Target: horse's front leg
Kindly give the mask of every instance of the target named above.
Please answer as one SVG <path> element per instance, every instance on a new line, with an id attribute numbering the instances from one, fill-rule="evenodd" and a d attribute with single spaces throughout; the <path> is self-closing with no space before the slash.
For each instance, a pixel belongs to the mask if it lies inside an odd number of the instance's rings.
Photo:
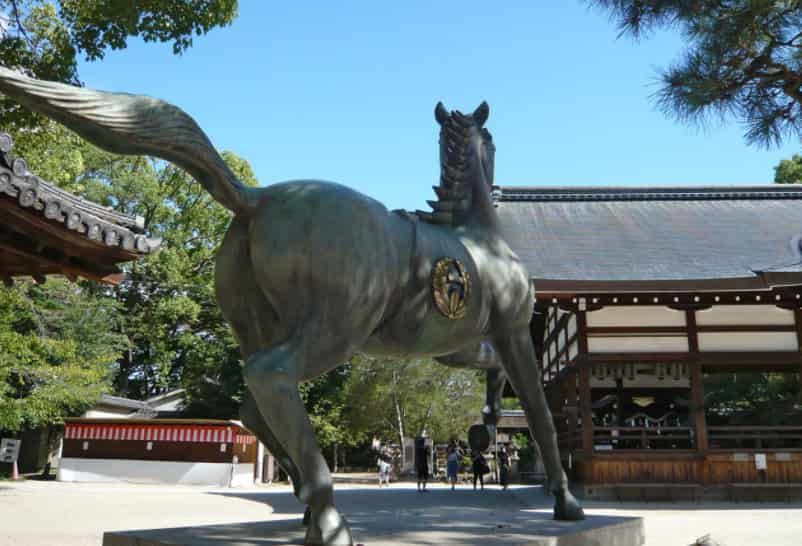
<path id="1" fill-rule="evenodd" d="M 526 414 L 529 428 L 537 442 L 543 459 L 547 474 L 547 487 L 555 496 L 554 518 L 560 520 L 579 520 L 584 519 L 583 509 L 568 489 L 568 480 L 562 467 L 555 429 L 551 413 L 544 393 L 539 366 L 528 328 L 511 334 L 494 338 L 494 344 L 500 355 L 503 367 L 512 386 L 518 395 Z"/>

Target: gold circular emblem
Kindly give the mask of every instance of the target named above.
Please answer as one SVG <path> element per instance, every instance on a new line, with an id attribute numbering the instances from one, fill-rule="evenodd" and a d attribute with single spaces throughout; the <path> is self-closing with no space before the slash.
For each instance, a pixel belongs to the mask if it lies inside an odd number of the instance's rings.
<path id="1" fill-rule="evenodd" d="M 466 313 L 466 302 L 470 289 L 470 276 L 463 265 L 459 260 L 445 257 L 440 259 L 435 263 L 432 274 L 432 287 L 434 303 L 439 311 L 448 318 L 455 320 L 463 318 Z"/>

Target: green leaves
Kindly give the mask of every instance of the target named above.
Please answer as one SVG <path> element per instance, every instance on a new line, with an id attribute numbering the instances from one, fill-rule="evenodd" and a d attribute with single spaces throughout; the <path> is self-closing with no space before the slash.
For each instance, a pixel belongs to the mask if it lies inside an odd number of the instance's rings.
<path id="1" fill-rule="evenodd" d="M 684 122 L 704 123 L 710 119 L 732 117 L 744 125 L 746 142 L 763 146 L 779 145 L 784 138 L 802 136 L 802 6 L 797 2 L 782 2 L 739 0 L 729 2 L 673 0 L 593 0 L 589 2 L 607 11 L 618 24 L 621 33 L 641 37 L 660 27 L 676 27 L 683 35 L 687 48 L 676 63 L 661 72 L 662 86 L 655 96 L 658 105 L 668 114 Z"/>
<path id="2" fill-rule="evenodd" d="M 43 286 L 19 282 L 14 288 L 0 290 L 0 430 L 14 431 L 59 422 L 65 417 L 79 415 L 97 401 L 109 385 L 114 361 L 125 346 L 125 340 L 119 333 L 119 309 L 113 300 L 93 295 L 87 286 L 76 285 L 63 280 L 50 280 Z"/>
<path id="3" fill-rule="evenodd" d="M 775 167 L 775 173 L 774 182 L 780 184 L 797 184 L 802 183 L 802 156 L 794 154 L 791 159 L 785 160 L 781 160 L 779 164 Z"/>
<path id="4" fill-rule="evenodd" d="M 802 386 L 797 373 L 758 372 L 729 373 L 706 374 L 704 379 L 705 403 L 708 419 L 714 424 L 777 425 L 799 425 L 801 417 L 798 404 Z"/>
<path id="5" fill-rule="evenodd" d="M 188 409 L 196 416 L 231 418 L 237 416 L 243 389 L 240 358 L 237 345 L 216 304 L 214 296 L 214 256 L 231 219 L 231 213 L 212 200 L 205 190 L 181 170 L 163 162 L 142 157 L 116 156 L 102 151 L 82 141 L 56 124 L 48 123 L 43 131 L 21 131 L 15 135 L 15 151 L 27 159 L 32 171 L 83 197 L 125 213 L 144 217 L 151 236 L 162 239 L 161 251 L 123 266 L 129 278 L 117 288 L 91 287 L 92 294 L 115 304 L 121 313 L 111 326 L 97 327 L 98 332 L 113 331 L 124 336 L 125 347 L 106 361 L 114 393 L 141 399 L 179 386 L 187 390 Z M 258 185 L 247 162 L 229 151 L 223 157 L 246 184 Z"/>
<path id="6" fill-rule="evenodd" d="M 42 287 L 28 285 L 1 293 L 0 311 L 0 429 L 12 430 L 57 421 L 65 416 L 79 414 L 109 388 L 124 396 L 145 397 L 173 387 L 186 386 L 189 404 L 198 416 L 235 417 L 243 388 L 238 348 L 214 301 L 213 278 L 214 255 L 231 217 L 180 169 L 148 158 L 115 156 L 95 148 L 57 124 L 26 111 L 0 96 L 0 126 L 15 136 L 15 152 L 26 158 L 32 171 L 74 193 L 127 214 L 143 216 L 152 236 L 163 239 L 163 251 L 126 266 L 130 280 L 114 290 L 85 282 L 78 286 L 52 280 Z M 60 0 L 0 0 L 0 58 L 3 65 L 21 69 L 35 77 L 78 84 L 77 56 L 80 52 L 89 60 L 101 59 L 108 49 L 124 49 L 130 36 L 148 41 L 171 42 L 177 55 L 191 46 L 193 37 L 231 23 L 237 15 L 237 0 Z M 257 185 L 248 162 L 228 152 L 222 155 L 245 184 Z"/>
<path id="7" fill-rule="evenodd" d="M 230 25 L 237 16 L 238 0 L 62 0 L 55 2 L 44 0 L 0 0 L 0 16 L 3 16 L 5 30 L 0 32 L 0 57 L 4 66 L 19 68 L 40 79 L 78 84 L 77 57 L 80 52 L 90 61 L 102 59 L 106 51 L 124 49 L 130 37 L 139 37 L 148 42 L 172 42 L 174 54 L 179 54 L 191 46 L 194 36 L 203 35 L 214 28 Z M 28 112 L 9 101 L 0 100 L 0 125 L 7 130 L 13 125 L 21 127 L 36 127 L 46 123 L 42 117 Z"/>
<path id="8" fill-rule="evenodd" d="M 192 36 L 205 34 L 214 27 L 230 25 L 237 16 L 238 0 L 143 0 L 123 2 L 116 0 L 61 0 L 61 16 L 73 35 L 75 46 L 85 54 L 89 60 L 101 59 L 106 49 L 122 49 L 126 47 L 128 37 L 139 36 L 147 42 L 173 42 L 173 52 L 178 55 L 192 45 Z"/>
<path id="9" fill-rule="evenodd" d="M 425 431 L 437 441 L 446 441 L 458 437 L 464 437 L 470 424 L 480 417 L 484 391 L 483 378 L 478 371 L 445 367 L 429 359 L 405 359 L 389 357 L 372 357 L 357 355 L 351 359 L 351 368 L 349 380 L 346 386 L 347 410 L 345 415 L 353 431 L 358 431 L 365 436 L 373 435 L 395 442 L 400 441 L 399 436 L 414 437 Z"/>

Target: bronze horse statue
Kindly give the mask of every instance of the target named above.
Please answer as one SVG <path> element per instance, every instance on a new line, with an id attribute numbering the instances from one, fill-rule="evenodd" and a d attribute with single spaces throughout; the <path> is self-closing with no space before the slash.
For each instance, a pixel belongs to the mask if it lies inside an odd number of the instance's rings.
<path id="1" fill-rule="evenodd" d="M 292 181 L 251 189 L 238 181 L 194 120 L 179 108 L 153 98 L 120 93 L 109 93 L 28 78 L 0 67 L 0 91 L 25 106 L 58 121 L 96 145 L 113 153 L 154 155 L 182 167 L 235 216 L 216 257 L 216 297 L 240 344 L 248 393 L 240 411 L 243 423 L 265 444 L 291 476 L 297 498 L 307 506 L 308 522 L 305 541 L 309 545 L 351 545 L 352 539 L 346 520 L 335 507 L 332 480 L 298 391 L 298 383 L 318 376 L 346 361 L 354 353 L 437 357 L 451 365 L 500 364 L 519 397 L 547 469 L 548 487 L 555 497 L 554 518 L 565 520 L 583 519 L 582 509 L 569 490 L 560 459 L 552 417 L 547 404 L 529 330 L 534 300 L 527 270 L 502 237 L 492 197 L 494 147 L 490 133 L 483 127 L 490 113 L 486 102 L 467 115 L 437 105 L 435 115 L 440 127 L 441 178 L 431 212 L 388 211 L 382 204 L 342 185 L 319 181 Z"/>

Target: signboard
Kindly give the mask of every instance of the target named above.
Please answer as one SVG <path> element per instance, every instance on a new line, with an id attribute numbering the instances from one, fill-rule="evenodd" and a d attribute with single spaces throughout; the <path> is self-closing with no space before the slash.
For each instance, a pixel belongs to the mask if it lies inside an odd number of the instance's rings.
<path id="1" fill-rule="evenodd" d="M 755 454 L 755 464 L 757 470 L 767 470 L 767 461 L 766 454 Z"/>
<path id="2" fill-rule="evenodd" d="M 19 454 L 21 444 L 21 440 L 4 438 L 0 442 L 0 462 L 8 463 L 12 463 L 16 462 Z"/>

